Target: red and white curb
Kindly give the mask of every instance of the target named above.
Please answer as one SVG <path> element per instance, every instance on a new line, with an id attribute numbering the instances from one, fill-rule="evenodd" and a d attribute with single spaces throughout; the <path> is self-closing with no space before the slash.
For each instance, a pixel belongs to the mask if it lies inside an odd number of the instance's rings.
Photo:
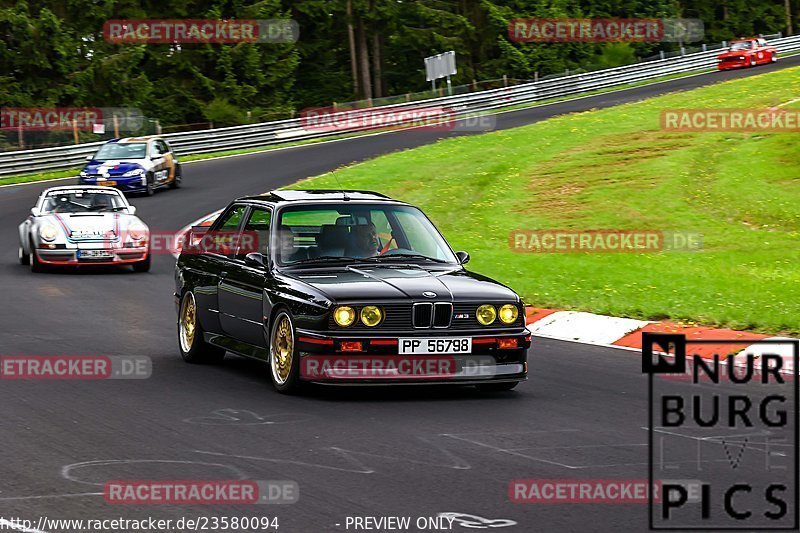
<path id="1" fill-rule="evenodd" d="M 682 334 L 690 341 L 695 340 L 711 341 L 718 340 L 741 340 L 741 343 L 717 343 L 711 342 L 693 346 L 692 353 L 705 358 L 712 358 L 716 353 L 723 357 L 746 352 L 758 357 L 766 353 L 780 355 L 784 360 L 783 370 L 791 372 L 793 368 L 793 349 L 790 343 L 769 345 L 756 342 L 766 340 L 781 340 L 796 341 L 797 339 L 785 337 L 775 337 L 743 331 L 680 324 L 668 322 L 657 322 L 615 317 L 582 312 L 534 308 L 528 307 L 526 311 L 526 323 L 529 330 L 536 336 L 578 343 L 638 351 L 642 349 L 642 336 L 643 332 Z"/>

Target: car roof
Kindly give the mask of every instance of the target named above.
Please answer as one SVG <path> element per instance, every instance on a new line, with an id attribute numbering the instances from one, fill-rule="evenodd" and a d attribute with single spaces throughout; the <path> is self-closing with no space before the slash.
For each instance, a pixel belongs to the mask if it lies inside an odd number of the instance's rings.
<path id="1" fill-rule="evenodd" d="M 122 144 L 131 143 L 143 143 L 153 139 L 161 139 L 161 137 L 159 136 L 154 135 L 152 136 L 128 137 L 129 138 L 117 138 L 109 140 L 108 143 L 118 143 Z"/>
<path id="2" fill-rule="evenodd" d="M 369 201 L 383 203 L 392 203 L 403 204 L 404 202 L 398 201 L 380 193 L 362 190 L 346 190 L 321 189 L 317 190 L 275 190 L 259 195 L 241 197 L 236 201 L 254 201 L 272 204 L 308 203 L 355 201 Z"/>
<path id="3" fill-rule="evenodd" d="M 112 187 L 89 185 L 83 185 L 79 184 L 77 185 L 70 185 L 51 187 L 43 191 L 42 194 L 44 194 L 52 192 L 56 192 L 60 190 L 72 190 L 81 189 L 85 190 L 90 189 L 95 189 L 111 191 L 121 194 L 121 192 L 117 189 Z"/>

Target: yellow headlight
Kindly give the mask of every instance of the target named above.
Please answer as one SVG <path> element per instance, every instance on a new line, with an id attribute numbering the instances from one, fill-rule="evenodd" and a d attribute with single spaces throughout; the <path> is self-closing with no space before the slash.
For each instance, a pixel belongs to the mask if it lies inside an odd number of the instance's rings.
<path id="1" fill-rule="evenodd" d="M 507 304 L 500 307 L 499 312 L 499 317 L 502 322 L 506 324 L 512 324 L 517 320 L 518 316 L 518 309 L 515 305 Z"/>
<path id="2" fill-rule="evenodd" d="M 479 323 L 483 325 L 488 325 L 494 322 L 497 316 L 497 311 L 493 305 L 486 304 L 478 307 L 476 313 L 476 317 Z"/>
<path id="3" fill-rule="evenodd" d="M 39 234 L 42 239 L 46 241 L 51 241 L 55 239 L 57 235 L 57 229 L 53 226 L 49 224 L 45 224 L 40 230 Z"/>
<path id="4" fill-rule="evenodd" d="M 352 325 L 356 318 L 356 314 L 355 310 L 351 307 L 347 306 L 341 306 L 335 308 L 333 313 L 335 322 L 340 326 L 345 327 Z"/>
<path id="5" fill-rule="evenodd" d="M 382 320 L 383 314 L 380 308 L 376 306 L 365 306 L 361 311 L 360 316 L 361 320 L 366 326 L 373 327 L 378 325 Z"/>

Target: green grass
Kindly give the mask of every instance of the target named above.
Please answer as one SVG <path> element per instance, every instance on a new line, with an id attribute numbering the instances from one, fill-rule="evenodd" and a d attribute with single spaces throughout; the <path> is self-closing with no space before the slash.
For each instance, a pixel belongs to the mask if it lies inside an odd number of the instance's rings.
<path id="1" fill-rule="evenodd" d="M 649 319 L 673 319 L 773 333 L 799 334 L 800 328 L 800 137 L 790 133 L 681 133 L 660 131 L 659 119 L 662 108 L 762 108 L 794 100 L 800 92 L 800 69 L 795 68 L 616 107 L 568 115 L 516 129 L 445 140 L 425 147 L 392 154 L 337 171 L 335 179 L 329 174 L 298 183 L 297 188 L 359 188 L 376 190 L 423 207 L 454 247 L 471 252 L 471 269 L 494 277 L 521 292 L 527 304 Z M 662 252 L 646 254 L 531 254 L 511 252 L 507 238 L 514 229 L 623 229 L 700 231 L 705 237 L 702 252 Z"/>

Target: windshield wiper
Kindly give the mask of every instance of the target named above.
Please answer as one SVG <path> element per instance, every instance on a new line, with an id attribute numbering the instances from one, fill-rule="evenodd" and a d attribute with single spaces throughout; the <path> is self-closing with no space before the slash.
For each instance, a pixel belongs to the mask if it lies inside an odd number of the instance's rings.
<path id="1" fill-rule="evenodd" d="M 398 253 L 389 255 L 379 256 L 382 259 L 390 259 L 395 257 L 402 258 L 411 258 L 422 259 L 438 263 L 450 263 L 446 260 L 440 259 L 427 256 L 421 254 L 407 253 Z"/>
<path id="2" fill-rule="evenodd" d="M 96 212 L 109 211 L 113 212 L 121 210 L 125 210 L 128 208 L 124 206 L 109 207 L 107 206 L 91 206 L 93 207 L 89 208 L 91 211 Z"/>

